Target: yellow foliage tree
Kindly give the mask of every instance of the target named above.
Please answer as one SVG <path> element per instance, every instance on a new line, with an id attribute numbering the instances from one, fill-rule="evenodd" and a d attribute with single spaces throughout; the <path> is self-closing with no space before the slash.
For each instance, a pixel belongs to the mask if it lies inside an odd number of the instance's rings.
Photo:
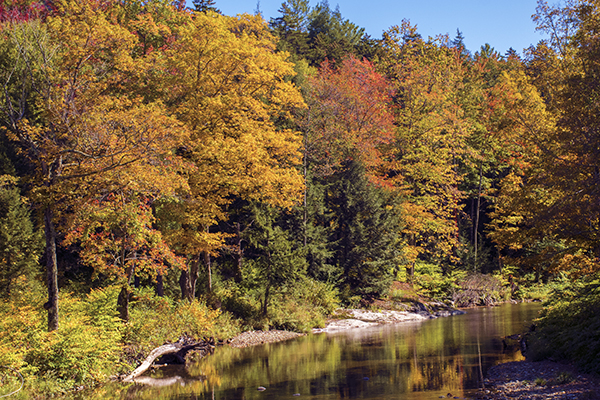
<path id="1" fill-rule="evenodd" d="M 177 173 L 181 166 L 172 151 L 188 133 L 182 124 L 167 114 L 165 105 L 159 101 L 144 101 L 142 83 L 147 81 L 151 63 L 137 62 L 134 56 L 138 38 L 116 22 L 115 16 L 119 8 L 118 4 L 89 1 L 55 1 L 56 12 L 48 18 L 44 27 L 31 28 L 17 23 L 5 29 L 15 33 L 7 40 L 17 51 L 11 65 L 15 71 L 35 71 L 35 74 L 13 74 L 9 84 L 23 90 L 5 101 L 11 105 L 27 103 L 27 109 L 7 108 L 9 135 L 33 167 L 30 180 L 32 198 L 44 209 L 47 276 L 49 300 L 45 306 L 48 310 L 48 329 L 58 329 L 58 291 L 56 249 L 57 237 L 56 225 L 64 210 L 74 210 L 89 199 L 118 189 L 154 195 L 171 193 L 185 185 Z"/>
<path id="2" fill-rule="evenodd" d="M 295 73 L 286 53 L 276 52 L 276 42 L 260 16 L 242 15 L 234 18 L 209 12 L 195 14 L 177 29 L 177 41 L 167 53 L 170 76 L 167 81 L 170 88 L 169 102 L 172 111 L 190 132 L 190 139 L 181 151 L 194 165 L 187 175 L 191 193 L 179 205 L 183 213 L 178 216 L 179 221 L 170 232 L 170 242 L 176 246 L 178 253 L 189 255 L 191 274 L 187 272 L 182 285 L 185 297 L 193 297 L 199 262 L 203 259 L 210 269 L 209 256 L 223 246 L 223 235 L 209 232 L 210 226 L 226 218 L 225 207 L 235 197 L 259 200 L 274 206 L 289 206 L 302 194 L 303 182 L 299 172 L 301 139 L 297 132 L 281 127 L 280 122 L 289 119 L 292 108 L 303 107 L 302 96 L 290 79 Z"/>

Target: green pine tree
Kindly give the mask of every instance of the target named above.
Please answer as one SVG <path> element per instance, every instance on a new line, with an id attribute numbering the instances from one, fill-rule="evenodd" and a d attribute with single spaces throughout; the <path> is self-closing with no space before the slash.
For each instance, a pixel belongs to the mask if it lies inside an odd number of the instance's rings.
<path id="1" fill-rule="evenodd" d="M 330 243 L 334 252 L 333 260 L 342 273 L 339 283 L 343 293 L 371 298 L 378 297 L 385 293 L 390 286 L 400 249 L 397 235 L 399 220 L 390 198 L 383 189 L 377 187 L 368 181 L 363 166 L 351 161 L 329 178 L 332 182 L 327 194 L 326 202 L 332 211 Z"/>
<path id="2" fill-rule="evenodd" d="M 36 231 L 30 218 L 30 213 L 27 206 L 22 202 L 18 188 L 1 185 L 0 190 L 0 297 L 9 297 L 18 278 L 22 276 L 32 276 L 36 271 L 43 246 L 41 232 Z"/>
<path id="3" fill-rule="evenodd" d="M 300 278 L 306 275 L 306 263 L 302 248 L 296 247 L 291 239 L 288 231 L 279 226 L 278 217 L 282 215 L 280 210 L 258 203 L 253 203 L 250 208 L 253 215 L 253 222 L 252 229 L 248 231 L 247 235 L 249 246 L 247 267 L 250 271 L 244 275 L 254 281 L 254 284 L 259 286 L 262 293 L 262 315 L 266 317 L 271 298 L 276 291 L 293 284 Z"/>
<path id="4" fill-rule="evenodd" d="M 212 11 L 217 13 L 221 13 L 219 9 L 215 7 L 215 1 L 213 0 L 193 0 L 194 10 L 198 12 L 205 12 Z"/>

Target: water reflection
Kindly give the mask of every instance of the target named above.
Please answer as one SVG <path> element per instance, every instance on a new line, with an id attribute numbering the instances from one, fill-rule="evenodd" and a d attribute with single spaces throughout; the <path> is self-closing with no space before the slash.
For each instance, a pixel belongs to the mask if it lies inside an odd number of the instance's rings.
<path id="1" fill-rule="evenodd" d="M 202 360 L 185 371 L 183 383 L 159 389 L 151 389 L 134 386 L 123 390 L 119 398 L 227 399 L 279 399 L 296 397 L 318 399 L 432 399 L 449 394 L 460 397 L 468 396 L 468 391 L 482 386 L 482 379 L 489 367 L 497 363 L 522 359 L 521 355 L 514 348 L 506 351 L 502 343 L 502 337 L 525 330 L 540 308 L 537 304 L 520 304 L 491 308 L 469 310 L 467 314 L 433 320 L 352 330 L 333 334 L 310 335 L 289 342 L 272 344 L 244 349 L 220 348 L 213 355 Z M 266 386 L 266 391 L 257 391 L 258 386 Z"/>

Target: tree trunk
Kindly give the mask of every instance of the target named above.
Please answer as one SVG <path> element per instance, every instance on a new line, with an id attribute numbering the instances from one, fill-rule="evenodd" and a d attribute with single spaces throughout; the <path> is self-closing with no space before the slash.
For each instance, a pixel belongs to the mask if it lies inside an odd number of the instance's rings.
<path id="1" fill-rule="evenodd" d="M 189 270 L 182 270 L 180 276 L 179 283 L 181 291 L 181 298 L 184 299 L 190 299 L 191 295 L 190 294 L 191 290 L 189 282 Z"/>
<path id="2" fill-rule="evenodd" d="M 126 269 L 126 281 L 121 290 L 118 297 L 117 306 L 117 310 L 119 314 L 120 319 L 124 322 L 129 322 L 129 302 L 131 294 L 130 291 L 130 287 L 131 279 L 133 275 L 134 271 L 134 266 L 131 266 Z"/>
<path id="3" fill-rule="evenodd" d="M 208 279 L 208 292 L 212 294 L 212 277 L 211 262 L 210 255 L 207 251 L 203 253 L 204 263 L 207 271 Z"/>
<path id="4" fill-rule="evenodd" d="M 160 297 L 164 297 L 164 290 L 163 275 L 160 273 L 158 273 L 157 276 L 156 288 L 155 291 L 156 291 L 156 295 Z"/>
<path id="5" fill-rule="evenodd" d="M 195 341 L 188 342 L 182 338 L 178 342 L 166 344 L 152 350 L 148 356 L 141 365 L 127 376 L 123 378 L 123 382 L 133 382 L 149 368 L 151 367 L 155 360 L 162 356 L 175 353 L 183 353 L 181 357 L 185 357 L 185 352 L 192 350 L 204 350 L 205 354 L 213 351 L 214 347 L 213 345 L 203 342 L 193 342 Z"/>
<path id="6" fill-rule="evenodd" d="M 415 261 L 412 261 L 410 265 L 406 268 L 407 276 L 407 282 L 412 283 L 415 271 Z M 412 234 L 409 242 L 412 247 L 415 247 L 416 243 L 416 240 L 414 234 Z"/>
<path id="7" fill-rule="evenodd" d="M 46 244 L 46 267 L 47 275 L 48 301 L 44 306 L 48 311 L 48 331 L 53 331 L 58 329 L 59 325 L 58 318 L 59 314 L 58 305 L 58 298 L 59 294 L 58 290 L 57 273 L 58 268 L 57 266 L 56 243 L 56 233 L 52 219 L 53 219 L 53 214 L 52 210 L 49 206 L 45 211 L 44 216 Z"/>
<path id="8" fill-rule="evenodd" d="M 477 272 L 478 250 L 478 229 L 480 214 L 480 206 L 482 186 L 482 166 L 480 166 L 480 171 L 479 182 L 477 202 L 476 209 L 476 216 L 474 230 L 474 272 Z"/>
<path id="9" fill-rule="evenodd" d="M 303 245 L 306 250 L 308 240 L 307 239 L 308 212 L 307 205 L 307 200 L 308 182 L 307 178 L 308 170 L 306 148 L 306 142 L 305 144 L 305 148 L 303 160 L 303 165 L 304 181 L 305 185 L 303 193 Z"/>
<path id="10" fill-rule="evenodd" d="M 243 244 L 241 227 L 239 222 L 236 222 L 236 233 L 237 247 L 235 255 L 236 261 L 236 272 L 234 278 L 235 282 L 240 283 L 242 279 L 243 257 L 243 250 L 242 246 Z"/>
<path id="11" fill-rule="evenodd" d="M 190 263 L 187 270 L 183 270 L 180 277 L 179 282 L 181 290 L 182 299 L 186 299 L 191 302 L 195 297 L 196 284 L 198 277 L 199 264 L 199 260 L 197 259 Z"/>
<path id="12" fill-rule="evenodd" d="M 127 286 L 123 286 L 118 296 L 117 306 L 117 310 L 119 313 L 119 318 L 124 322 L 129 322 L 129 314 L 128 310 L 129 300 L 129 290 Z"/>
<path id="13" fill-rule="evenodd" d="M 413 261 L 410 265 L 410 266 L 406 268 L 408 280 L 408 282 L 412 282 L 413 280 L 415 269 L 415 262 Z"/>
<path id="14" fill-rule="evenodd" d="M 270 290 L 271 286 L 270 283 L 267 283 L 267 284 L 264 297 L 264 301 L 262 311 L 263 316 L 266 317 L 268 313 L 268 303 L 270 294 Z"/>
<path id="15" fill-rule="evenodd" d="M 190 295 L 189 300 L 191 301 L 195 298 L 197 279 L 198 281 L 199 267 L 200 261 L 201 260 L 197 259 L 196 260 L 192 262 L 190 270 Z"/>

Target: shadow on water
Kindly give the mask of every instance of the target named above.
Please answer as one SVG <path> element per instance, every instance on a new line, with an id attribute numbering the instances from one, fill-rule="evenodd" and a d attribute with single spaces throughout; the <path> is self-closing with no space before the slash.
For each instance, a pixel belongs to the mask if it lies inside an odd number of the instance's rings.
<path id="1" fill-rule="evenodd" d="M 338 333 L 309 335 L 288 342 L 265 345 L 242 349 L 220 348 L 214 354 L 192 365 L 185 371 L 161 371 L 155 378 L 168 378 L 178 374 L 182 379 L 167 387 L 151 388 L 139 386 L 105 388 L 104 396 L 111 390 L 114 398 L 129 399 L 276 399 L 293 398 L 328 399 L 407 399 L 411 400 L 436 399 L 442 396 L 466 397 L 470 390 L 482 387 L 484 377 L 488 369 L 495 364 L 523 359 L 517 348 L 506 348 L 501 341 L 503 337 L 526 330 L 541 308 L 539 304 L 519 304 L 469 310 L 465 315 L 363 329 L 356 329 Z M 260 386 L 267 388 L 263 391 L 256 390 Z"/>

